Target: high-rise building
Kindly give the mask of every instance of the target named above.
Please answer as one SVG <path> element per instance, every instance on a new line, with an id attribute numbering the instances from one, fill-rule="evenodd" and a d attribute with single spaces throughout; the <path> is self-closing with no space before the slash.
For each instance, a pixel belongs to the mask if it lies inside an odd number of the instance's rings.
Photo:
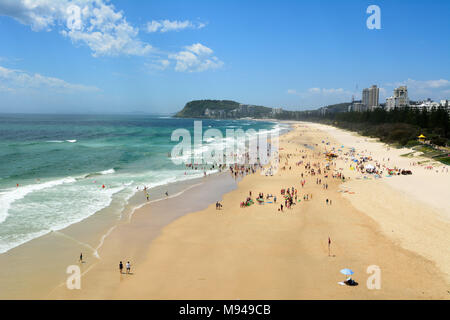
<path id="1" fill-rule="evenodd" d="M 367 88 L 363 89 L 362 94 L 362 104 L 366 106 L 369 106 L 369 90 L 370 89 Z"/>
<path id="2" fill-rule="evenodd" d="M 386 99 L 386 108 L 384 108 L 388 111 L 394 109 L 396 106 L 396 101 L 394 97 L 392 96 L 387 98 Z"/>
<path id="3" fill-rule="evenodd" d="M 379 107 L 379 87 L 378 89 L 376 85 L 374 85 L 370 88 L 369 89 L 369 104 L 368 106 L 370 110 L 372 110 Z"/>
<path id="4" fill-rule="evenodd" d="M 391 110 L 395 108 L 403 108 L 409 106 L 409 104 L 408 91 L 406 86 L 401 86 L 395 89 L 394 90 L 394 94 L 393 96 L 386 99 L 386 110 Z"/>
<path id="5" fill-rule="evenodd" d="M 379 107 L 379 88 L 375 85 L 374 85 L 369 88 L 367 88 L 363 89 L 362 96 L 362 104 L 363 104 L 370 110 L 372 110 L 378 107 Z"/>
<path id="6" fill-rule="evenodd" d="M 395 89 L 394 90 L 394 98 L 397 98 L 398 100 L 398 106 L 401 107 L 405 107 L 409 105 L 408 91 L 406 86 L 401 86 Z"/>

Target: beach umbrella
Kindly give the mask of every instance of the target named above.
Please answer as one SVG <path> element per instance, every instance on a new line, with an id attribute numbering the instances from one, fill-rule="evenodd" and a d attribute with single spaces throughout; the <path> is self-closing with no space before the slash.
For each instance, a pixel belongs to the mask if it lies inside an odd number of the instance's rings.
<path id="1" fill-rule="evenodd" d="M 354 273 L 351 269 L 345 268 L 340 271 L 340 272 L 345 275 L 348 276 L 353 275 L 351 274 L 355 274 Z"/>

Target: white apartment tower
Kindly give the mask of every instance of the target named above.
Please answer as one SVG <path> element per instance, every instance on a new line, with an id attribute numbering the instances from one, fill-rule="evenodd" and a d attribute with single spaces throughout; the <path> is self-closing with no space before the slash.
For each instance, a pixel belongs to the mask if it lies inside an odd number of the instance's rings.
<path id="1" fill-rule="evenodd" d="M 406 86 L 401 86 L 395 89 L 394 90 L 394 98 L 398 99 L 398 106 L 401 107 L 405 107 L 409 105 L 408 91 Z"/>
<path id="2" fill-rule="evenodd" d="M 378 89 L 376 85 L 374 85 L 370 88 L 369 89 L 369 109 L 372 110 L 379 107 L 379 87 Z"/>
<path id="3" fill-rule="evenodd" d="M 394 94 L 393 96 L 386 99 L 386 109 L 387 111 L 391 110 L 395 108 L 403 108 L 408 106 L 409 104 L 408 91 L 406 86 L 401 86 L 395 89 L 394 90 Z"/>

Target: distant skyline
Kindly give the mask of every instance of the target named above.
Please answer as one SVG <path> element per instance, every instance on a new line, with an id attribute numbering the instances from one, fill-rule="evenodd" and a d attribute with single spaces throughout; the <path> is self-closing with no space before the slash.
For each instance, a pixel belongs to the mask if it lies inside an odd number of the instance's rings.
<path id="1" fill-rule="evenodd" d="M 180 110 L 188 101 L 200 99 L 223 99 L 290 110 L 314 109 L 325 105 L 351 101 L 352 95 L 360 100 L 362 89 L 375 84 L 380 88 L 380 103 L 384 103 L 396 86 L 407 85 L 410 99 L 450 99 L 450 0 L 422 1 L 415 0 L 363 1 L 352 0 L 266 1 L 218 1 L 56 0 L 0 0 L 0 113 L 18 112 L 33 113 L 172 113 Z M 368 30 L 365 22 L 370 15 L 365 10 L 371 5 L 377 5 L 381 11 L 381 29 Z"/>

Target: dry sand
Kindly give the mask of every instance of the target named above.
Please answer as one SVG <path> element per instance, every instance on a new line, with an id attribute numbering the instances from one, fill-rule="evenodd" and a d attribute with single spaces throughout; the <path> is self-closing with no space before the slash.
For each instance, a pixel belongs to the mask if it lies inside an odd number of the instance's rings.
<path id="1" fill-rule="evenodd" d="M 295 124 L 293 130 L 280 138 L 281 165 L 284 165 L 286 154 L 294 154 L 288 161 L 293 170 L 281 170 L 272 177 L 256 174 L 247 176 L 240 181 L 237 189 L 223 195 L 223 210 L 216 210 L 214 204 L 203 210 L 182 216 L 164 227 L 158 237 L 147 243 L 144 236 L 149 230 L 149 219 L 162 210 L 171 210 L 161 204 L 160 209 L 151 204 L 138 210 L 129 224 L 117 228 L 108 238 L 100 253 L 102 260 L 82 277 L 82 290 L 67 290 L 63 285 L 56 289 L 46 298 L 161 299 L 450 299 L 450 282 L 448 278 L 450 267 L 448 247 L 450 226 L 445 217 L 449 198 L 435 197 L 439 201 L 432 206 L 429 202 L 416 200 L 417 196 L 401 189 L 402 183 L 384 181 L 390 179 L 403 180 L 414 176 L 369 180 L 357 180 L 355 172 L 340 171 L 353 178 L 343 184 L 340 179 L 305 175 L 306 184 L 303 189 L 300 183 L 302 171 L 306 175 L 305 165 L 295 166 L 304 154 L 309 157 L 303 161 L 325 163 L 323 152 L 327 147 L 353 144 L 351 140 L 346 141 L 331 129 L 312 124 Z M 280 188 L 296 187 L 301 202 L 283 212 L 277 211 L 281 200 Z M 242 208 L 238 204 L 248 196 L 250 189 L 254 198 L 259 192 L 270 193 L 277 196 L 278 204 L 268 203 Z M 365 285 L 368 278 L 367 268 L 373 264 L 381 268 L 381 290 L 371 290 Z M 120 275 L 116 266 L 126 249 L 133 264 L 133 275 Z M 354 278 L 360 286 L 352 287 L 337 285 L 346 278 L 339 272 L 343 267 L 355 270 Z M 374 143 L 365 141 L 352 146 L 359 150 L 368 149 Z M 204 188 L 195 194 L 202 198 L 215 191 Z M 317 177 L 329 183 L 328 190 L 316 184 Z M 331 167 L 337 170 L 346 163 L 342 157 Z M 332 239 L 332 256 L 328 256 L 327 237 Z M 384 151 L 384 156 L 395 159 L 394 150 Z M 342 188 L 353 189 L 355 194 L 339 192 Z M 313 194 L 312 200 L 303 201 L 303 194 Z M 303 147 L 304 144 L 319 145 L 313 150 Z M 321 144 L 322 140 L 330 141 L 330 145 Z M 326 205 L 327 198 L 332 200 L 332 205 Z M 189 208 L 189 202 L 178 203 Z M 404 181 L 407 186 L 416 180 Z M 428 174 L 422 179 L 432 179 Z"/>

